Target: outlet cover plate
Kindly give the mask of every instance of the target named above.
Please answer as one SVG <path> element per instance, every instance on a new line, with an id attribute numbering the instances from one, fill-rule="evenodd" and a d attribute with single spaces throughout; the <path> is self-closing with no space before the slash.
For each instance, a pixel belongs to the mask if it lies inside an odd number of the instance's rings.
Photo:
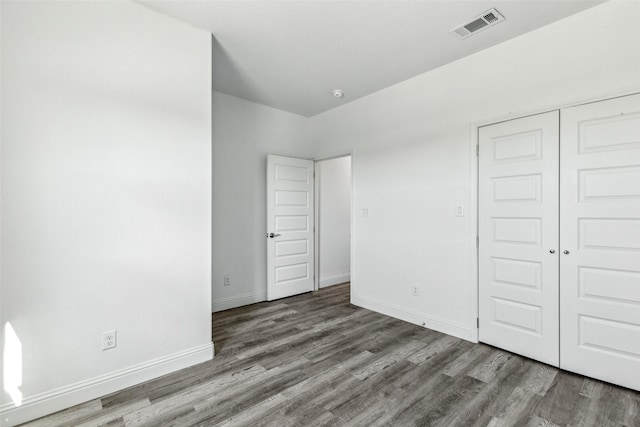
<path id="1" fill-rule="evenodd" d="M 114 330 L 106 331 L 102 333 L 102 350 L 106 350 L 116 348 L 117 344 L 117 332 L 114 328 Z"/>

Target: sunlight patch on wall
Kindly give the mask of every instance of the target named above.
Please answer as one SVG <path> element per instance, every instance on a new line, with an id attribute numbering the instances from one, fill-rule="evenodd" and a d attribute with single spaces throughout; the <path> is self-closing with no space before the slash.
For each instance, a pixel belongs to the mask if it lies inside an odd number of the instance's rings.
<path id="1" fill-rule="evenodd" d="M 3 357 L 4 377 L 4 389 L 10 396 L 16 406 L 21 406 L 22 402 L 22 393 L 19 388 L 22 384 L 22 344 L 9 321 L 5 325 L 4 337 L 5 337 Z"/>

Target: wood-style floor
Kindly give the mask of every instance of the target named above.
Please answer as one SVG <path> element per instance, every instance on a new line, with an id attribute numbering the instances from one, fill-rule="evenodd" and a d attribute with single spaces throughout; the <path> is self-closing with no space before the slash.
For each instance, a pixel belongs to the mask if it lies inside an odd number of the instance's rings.
<path id="1" fill-rule="evenodd" d="M 640 393 L 556 369 L 487 345 L 471 343 L 350 305 L 348 285 L 340 285 L 317 292 L 216 313 L 213 317 L 213 336 L 217 354 L 213 360 L 35 421 L 32 426 L 78 426 L 93 425 L 128 426 L 390 426 L 640 426 Z"/>

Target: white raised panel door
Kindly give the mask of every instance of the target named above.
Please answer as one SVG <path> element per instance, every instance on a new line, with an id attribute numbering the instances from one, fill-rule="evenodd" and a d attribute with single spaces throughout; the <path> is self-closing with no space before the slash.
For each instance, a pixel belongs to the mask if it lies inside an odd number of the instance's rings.
<path id="1" fill-rule="evenodd" d="M 558 297 L 558 192 L 559 124 L 558 111 L 554 111 L 483 127 L 479 131 L 479 337 L 480 341 L 556 366 L 559 364 Z"/>
<path id="2" fill-rule="evenodd" d="M 267 299 L 272 300 L 311 291 L 314 287 L 314 206 L 314 161 L 273 155 L 268 155 L 267 162 Z"/>
<path id="3" fill-rule="evenodd" d="M 561 110 L 561 224 L 561 368 L 635 389 L 640 391 L 640 94 Z"/>

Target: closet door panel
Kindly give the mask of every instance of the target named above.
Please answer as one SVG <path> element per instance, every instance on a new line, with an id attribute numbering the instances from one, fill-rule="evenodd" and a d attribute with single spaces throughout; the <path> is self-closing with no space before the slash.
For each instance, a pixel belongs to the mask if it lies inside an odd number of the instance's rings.
<path id="1" fill-rule="evenodd" d="M 561 225 L 560 244 L 562 252 L 560 290 L 561 368 L 635 389 L 640 391 L 640 95 L 634 95 L 561 110 Z"/>
<path id="2" fill-rule="evenodd" d="M 556 111 L 479 128 L 479 320 L 479 335 L 480 341 L 556 366 L 559 362 L 558 313 L 558 155 L 558 112 Z"/>

